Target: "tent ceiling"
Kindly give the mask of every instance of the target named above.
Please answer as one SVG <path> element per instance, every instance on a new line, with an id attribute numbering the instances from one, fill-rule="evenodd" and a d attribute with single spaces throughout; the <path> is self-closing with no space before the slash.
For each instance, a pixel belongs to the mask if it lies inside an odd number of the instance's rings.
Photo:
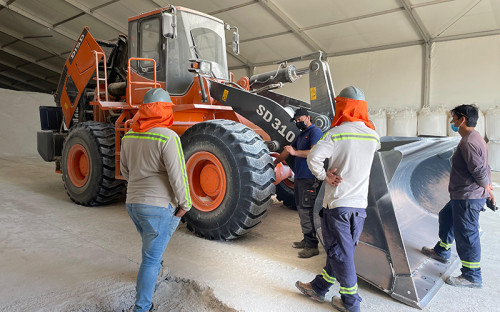
<path id="1" fill-rule="evenodd" d="M 45 92 L 54 92 L 65 60 L 84 26 L 89 26 L 93 35 L 98 39 L 115 40 L 118 33 L 126 33 L 128 17 L 172 4 L 187 7 L 216 16 L 239 29 L 241 45 L 241 54 L 237 56 L 228 53 L 228 62 L 230 69 L 252 68 L 271 64 L 276 61 L 321 50 L 332 56 L 472 37 L 500 34 L 500 0 L 376 0 L 339 1 L 323 0 L 298 1 L 282 0 L 187 0 L 181 1 L 143 0 L 0 0 L 0 88 Z"/>

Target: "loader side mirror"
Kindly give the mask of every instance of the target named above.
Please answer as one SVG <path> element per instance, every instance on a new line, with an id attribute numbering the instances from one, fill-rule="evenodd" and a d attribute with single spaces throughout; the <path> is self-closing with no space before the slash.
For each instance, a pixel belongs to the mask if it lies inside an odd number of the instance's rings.
<path id="1" fill-rule="evenodd" d="M 239 34 L 237 29 L 236 27 L 236 31 L 233 32 L 232 51 L 233 49 L 234 54 L 239 55 L 240 51 L 239 46 Z"/>
<path id="2" fill-rule="evenodd" d="M 175 39 L 177 36 L 177 27 L 175 11 L 173 13 L 169 13 L 165 12 L 162 13 L 162 22 L 163 36 L 167 38 Z"/>
<path id="3" fill-rule="evenodd" d="M 238 55 L 240 51 L 239 48 L 239 37 L 238 28 L 234 26 L 230 26 L 229 24 L 225 23 L 224 25 L 224 29 L 227 31 L 233 29 L 232 46 L 233 53 L 236 55 Z"/>

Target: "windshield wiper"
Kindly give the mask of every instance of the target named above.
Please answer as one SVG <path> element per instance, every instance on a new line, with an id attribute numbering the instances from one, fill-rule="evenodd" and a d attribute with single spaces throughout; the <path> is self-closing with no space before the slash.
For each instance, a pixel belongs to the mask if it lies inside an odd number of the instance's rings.
<path id="1" fill-rule="evenodd" d="M 190 34 L 193 44 L 194 45 L 190 47 L 193 48 L 194 51 L 197 59 L 200 59 L 200 54 L 195 41 L 194 36 L 192 32 L 192 30 L 190 30 Z"/>

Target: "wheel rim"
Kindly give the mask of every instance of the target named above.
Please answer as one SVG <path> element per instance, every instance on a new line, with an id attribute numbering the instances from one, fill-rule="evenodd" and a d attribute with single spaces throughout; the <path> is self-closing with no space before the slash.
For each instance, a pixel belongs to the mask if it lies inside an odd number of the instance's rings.
<path id="1" fill-rule="evenodd" d="M 190 188 L 190 192 L 194 208 L 204 212 L 209 212 L 215 210 L 221 203 L 225 197 L 226 189 L 226 175 L 223 166 L 216 156 L 208 152 L 203 151 L 192 154 L 186 164 Z"/>
<path id="2" fill-rule="evenodd" d="M 291 178 L 286 178 L 288 179 L 284 179 L 283 182 L 282 180 L 283 184 L 292 189 L 294 188 L 294 181 L 292 180 L 289 179 Z"/>
<path id="3" fill-rule="evenodd" d="M 89 177 L 89 172 L 90 166 L 89 157 L 86 149 L 80 144 L 74 144 L 70 149 L 68 153 L 67 162 L 67 171 L 70 179 L 73 185 L 77 187 L 81 187 L 85 185 Z"/>

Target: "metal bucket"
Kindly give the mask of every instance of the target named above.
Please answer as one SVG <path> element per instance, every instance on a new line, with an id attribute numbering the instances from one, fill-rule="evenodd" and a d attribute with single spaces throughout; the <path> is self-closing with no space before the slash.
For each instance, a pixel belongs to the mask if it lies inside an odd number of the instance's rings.
<path id="1" fill-rule="evenodd" d="M 429 302 L 458 263 L 456 253 L 452 253 L 451 264 L 446 265 L 428 258 L 421 253 L 422 246 L 433 246 L 438 240 L 438 213 L 449 200 L 448 185 L 451 166 L 451 157 L 458 143 L 458 138 L 420 138 L 382 137 L 380 150 L 375 154 L 370 177 L 367 213 L 364 229 L 355 253 L 355 263 L 358 276 L 404 303 L 417 308 L 423 308 Z M 319 212 L 322 207 L 324 184 L 316 201 L 314 219 L 319 238 L 322 243 L 321 226 Z"/>

